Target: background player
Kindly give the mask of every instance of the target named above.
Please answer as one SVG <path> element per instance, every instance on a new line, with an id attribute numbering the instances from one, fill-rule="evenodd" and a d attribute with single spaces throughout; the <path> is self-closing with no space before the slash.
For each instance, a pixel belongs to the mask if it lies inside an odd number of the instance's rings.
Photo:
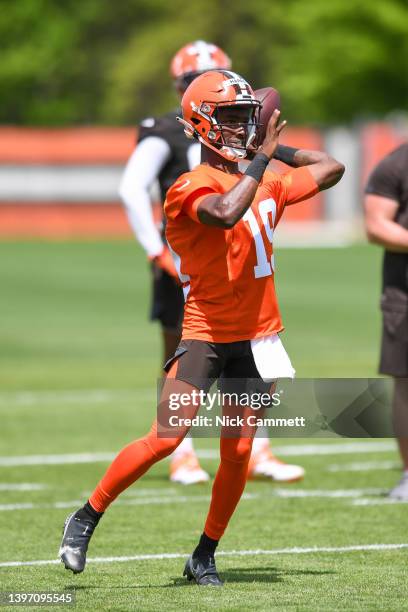
<path id="1" fill-rule="evenodd" d="M 404 144 L 388 155 L 377 165 L 368 180 L 365 199 L 365 218 L 367 233 L 370 241 L 385 248 L 383 263 L 383 283 L 381 303 L 383 322 L 380 368 L 380 373 L 394 377 L 393 417 L 395 433 L 398 439 L 399 447 L 403 463 L 403 475 L 401 481 L 390 493 L 390 497 L 408 501 L 408 144 Z"/>
<path id="2" fill-rule="evenodd" d="M 177 262 L 179 274 L 186 297 L 183 338 L 173 358 L 167 365 L 168 372 L 160 403 L 168 406 L 169 393 L 194 393 L 198 387 L 208 390 L 208 380 L 219 379 L 226 386 L 234 379 L 272 379 L 293 374 L 293 369 L 278 335 L 282 327 L 274 286 L 272 235 L 286 205 L 301 201 L 339 182 L 345 167 L 323 153 L 293 150 L 285 151 L 297 168 L 282 176 L 264 171 L 277 149 L 279 134 L 286 122 L 278 125 L 279 111 L 273 112 L 262 147 L 243 175 L 239 171 L 237 161 L 246 155 L 259 127 L 255 118 L 259 105 L 249 84 L 237 74 L 226 71 L 212 71 L 199 76 L 189 87 L 183 97 L 183 119 L 187 131 L 202 142 L 203 163 L 192 172 L 185 174 L 168 190 L 165 209 L 168 222 L 166 234 Z M 67 518 L 60 554 L 65 567 L 77 573 L 84 570 L 89 540 L 102 514 L 113 500 L 159 460 L 171 453 L 185 435 L 185 431 L 173 437 L 160 437 L 156 420 L 149 434 L 125 447 L 112 463 L 85 506 Z M 195 550 L 186 563 L 184 576 L 200 585 L 221 585 L 214 559 L 215 551 L 244 490 L 255 427 L 248 431 L 238 431 L 235 437 L 221 437 L 220 448 L 221 461 L 213 485 L 211 502 L 203 533 Z M 198 410 L 195 406 L 190 406 L 190 417 Z"/>
<path id="3" fill-rule="evenodd" d="M 164 363 L 173 355 L 180 341 L 183 316 L 184 298 L 175 267 L 164 236 L 164 227 L 158 230 L 151 203 L 151 188 L 158 180 L 161 201 L 164 202 L 167 191 L 180 175 L 200 164 L 200 146 L 197 142 L 186 139 L 182 127 L 175 119 L 180 110 L 176 109 L 161 117 L 144 119 L 138 128 L 138 143 L 127 164 L 120 186 L 120 196 L 125 205 L 132 228 L 138 240 L 145 250 L 152 266 L 152 300 L 151 319 L 161 321 Z M 230 69 L 231 61 L 222 49 L 213 44 L 202 41 L 196 41 L 181 48 L 171 60 L 170 71 L 177 91 L 181 97 L 188 86 L 199 74 L 212 69 Z M 301 466 L 286 464 L 273 456 L 266 431 L 255 439 L 248 474 L 249 478 L 263 477 L 282 482 L 294 482 L 304 477 L 304 470 Z M 191 439 L 188 435 L 173 454 L 170 464 L 170 480 L 187 485 L 207 481 L 210 476 L 200 467 Z"/>

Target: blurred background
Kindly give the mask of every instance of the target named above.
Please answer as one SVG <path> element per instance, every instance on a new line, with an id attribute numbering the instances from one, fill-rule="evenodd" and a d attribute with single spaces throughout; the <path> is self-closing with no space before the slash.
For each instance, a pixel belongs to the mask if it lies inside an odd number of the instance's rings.
<path id="1" fill-rule="evenodd" d="M 352 2 L 316 0 L 233 2 L 211 0 L 207 3 L 155 0 L 122 0 L 118 4 L 102 0 L 65 1 L 45 0 L 18 0 L 12 3 L 2 0 L 0 27 L 2 58 L 0 69 L 0 236 L 91 237 L 130 237 L 130 228 L 118 201 L 117 188 L 122 168 L 136 141 L 135 124 L 145 117 L 167 111 L 179 103 L 169 75 L 169 60 L 185 43 L 199 38 L 215 42 L 227 51 L 233 61 L 233 69 L 245 76 L 255 87 L 274 86 L 282 95 L 282 113 L 290 124 L 283 141 L 311 148 L 324 148 L 346 164 L 347 172 L 339 186 L 314 200 L 311 205 L 288 210 L 284 220 L 293 222 L 289 232 L 284 224 L 280 234 L 285 244 L 335 244 L 361 239 L 361 188 L 375 161 L 407 136 L 408 69 L 408 14 L 406 0 L 389 0 Z M 323 230 L 316 221 L 328 221 Z"/>

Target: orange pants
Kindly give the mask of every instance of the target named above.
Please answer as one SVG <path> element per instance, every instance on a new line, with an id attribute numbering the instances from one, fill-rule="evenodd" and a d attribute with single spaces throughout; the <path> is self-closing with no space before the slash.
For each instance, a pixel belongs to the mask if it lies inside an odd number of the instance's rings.
<path id="1" fill-rule="evenodd" d="M 90 503 L 95 510 L 102 513 L 116 497 L 142 476 L 153 464 L 172 453 L 182 440 L 178 438 L 156 438 L 157 421 L 155 421 L 148 435 L 133 442 L 121 450 L 110 466 L 90 498 Z M 221 438 L 220 445 L 220 451 L 221 461 L 213 484 L 211 502 L 204 530 L 208 537 L 219 540 L 225 530 L 245 487 L 249 460 L 252 446 L 252 438 Z"/>
<path id="2" fill-rule="evenodd" d="M 238 431 L 233 434 L 237 437 L 224 437 L 221 433 L 220 448 L 220 464 L 214 481 L 209 511 L 206 521 L 204 531 L 208 537 L 218 540 L 223 534 L 243 492 L 246 483 L 248 463 L 250 458 L 253 438 L 256 432 L 256 427 L 250 428 L 246 427 L 244 431 Z M 177 447 L 188 432 L 188 428 L 179 432 L 178 437 L 157 437 L 158 423 L 156 419 L 149 433 L 144 437 L 131 443 L 120 451 L 97 486 L 90 498 L 90 503 L 96 511 L 103 512 L 116 497 L 142 476 L 156 462 L 171 454 Z M 162 395 L 161 402 L 168 402 L 169 394 L 175 390 L 179 393 L 191 392 L 195 387 L 181 381 L 174 380 L 176 364 L 170 371 L 165 383 Z M 191 406 L 183 413 L 192 417 L 197 413 L 198 407 Z"/>

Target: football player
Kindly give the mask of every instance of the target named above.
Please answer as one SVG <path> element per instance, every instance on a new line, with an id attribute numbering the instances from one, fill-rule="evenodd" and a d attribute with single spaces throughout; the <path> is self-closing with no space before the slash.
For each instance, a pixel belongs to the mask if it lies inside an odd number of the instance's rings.
<path id="1" fill-rule="evenodd" d="M 158 180 L 161 201 L 164 202 L 167 191 L 180 175 L 200 164 L 200 143 L 185 139 L 182 127 L 176 120 L 178 109 L 157 118 L 148 118 L 141 122 L 138 131 L 138 143 L 126 166 L 120 186 L 120 196 L 126 207 L 130 223 L 136 236 L 151 262 L 152 278 L 152 296 L 151 319 L 160 321 L 162 332 L 164 363 L 173 355 L 180 341 L 183 316 L 184 298 L 175 267 L 164 236 L 164 226 L 159 230 L 156 224 L 151 203 L 151 188 Z M 171 60 L 170 71 L 177 91 L 181 97 L 188 86 L 199 74 L 212 69 L 229 69 L 232 63 L 223 50 L 213 44 L 202 41 L 196 41 L 181 48 Z M 255 439 L 248 471 L 248 478 L 266 478 L 281 482 L 294 482 L 303 479 L 304 469 L 300 466 L 285 463 L 273 456 L 266 431 Z M 170 464 L 170 480 L 187 485 L 207 481 L 210 476 L 200 467 L 191 439 L 188 435 L 173 454 Z"/>
<path id="2" fill-rule="evenodd" d="M 173 357 L 166 365 L 167 372 L 159 407 L 168 408 L 174 392 L 192 397 L 200 390 L 207 391 L 215 378 L 225 390 L 238 382 L 256 381 L 271 388 L 269 381 L 293 375 L 293 369 L 279 336 L 282 326 L 274 284 L 273 234 L 286 206 L 295 204 L 337 183 L 344 172 L 344 166 L 324 153 L 278 146 L 279 136 L 286 122 L 279 123 L 279 111 L 274 111 L 261 146 L 257 141 L 259 104 L 250 85 L 241 76 L 226 70 L 205 72 L 191 83 L 182 99 L 183 124 L 187 135 L 198 140 L 202 146 L 201 165 L 182 175 L 168 191 L 164 207 L 167 223 L 166 236 L 174 257 L 186 299 L 181 341 Z M 154 422 L 148 435 L 126 446 L 111 464 L 85 505 L 67 518 L 59 555 L 66 568 L 78 573 L 84 570 L 89 540 L 104 512 L 112 502 L 154 464 L 174 451 L 188 431 L 188 427 L 161 435 L 162 418 Z M 249 424 L 236 430 L 233 435 L 220 435 L 220 462 L 214 482 L 209 510 L 199 542 L 185 564 L 184 575 L 199 585 L 222 586 L 215 564 L 215 551 L 244 490 L 253 439 L 257 427 Z M 282 176 L 269 172 L 266 168 L 273 156 L 297 166 Z M 239 172 L 238 162 L 255 149 L 256 154 L 244 173 Z M 184 409 L 193 417 L 199 408 L 192 402 Z"/>

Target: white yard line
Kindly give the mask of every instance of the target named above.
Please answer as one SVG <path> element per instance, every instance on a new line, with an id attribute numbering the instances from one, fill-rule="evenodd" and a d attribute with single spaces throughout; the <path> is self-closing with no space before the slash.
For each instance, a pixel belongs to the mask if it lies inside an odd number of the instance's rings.
<path id="1" fill-rule="evenodd" d="M 291 489 L 274 489 L 271 493 L 272 497 L 276 496 L 282 498 L 356 498 L 368 495 L 381 495 L 387 492 L 385 489 L 373 488 L 366 488 L 368 489 L 324 490 Z"/>
<path id="2" fill-rule="evenodd" d="M 359 453 L 389 452 L 396 450 L 396 442 L 393 440 L 383 440 L 379 441 L 373 440 L 368 441 L 350 442 L 342 442 L 334 441 L 329 443 L 315 444 L 274 446 L 273 450 L 277 455 L 284 456 L 306 456 L 329 455 L 337 455 Z"/>
<path id="3" fill-rule="evenodd" d="M 352 504 L 357 506 L 370 506 L 387 505 L 404 504 L 408 503 L 408 501 L 400 500 L 393 499 L 388 497 L 375 499 L 369 498 L 365 498 L 357 499 L 353 500 Z"/>
<path id="4" fill-rule="evenodd" d="M 0 492 L 7 491 L 15 491 L 19 492 L 34 491 L 38 491 L 43 490 L 49 488 L 47 485 L 38 483 L 0 483 Z"/>
<path id="5" fill-rule="evenodd" d="M 23 510 L 31 510 L 40 508 L 44 507 L 40 504 L 36 504 L 31 502 L 30 502 L 25 503 L 5 504 L 0 504 L 0 512 L 4 511 Z"/>
<path id="6" fill-rule="evenodd" d="M 119 500 L 122 505 L 135 506 L 140 505 L 175 504 L 180 504 L 205 501 L 210 501 L 212 495 L 208 494 L 201 494 L 203 495 L 177 496 L 166 497 L 158 496 L 160 497 L 140 498 L 125 500 Z M 253 500 L 258 499 L 260 495 L 253 493 L 243 493 L 241 500 Z"/>
<path id="7" fill-rule="evenodd" d="M 132 506 L 141 506 L 179 504 L 193 503 L 205 501 L 210 501 L 210 494 L 202 494 L 204 495 L 176 496 L 169 496 L 145 497 L 133 499 L 120 499 L 115 502 L 115 505 Z M 0 512 L 25 510 L 76 508 L 83 505 L 84 500 L 59 501 L 51 503 L 34 503 L 30 502 L 24 503 L 20 503 L 0 504 Z M 241 500 L 249 500 L 258 499 L 260 495 L 252 493 L 244 493 Z"/>
<path id="8" fill-rule="evenodd" d="M 93 404 L 104 403 L 121 400 L 130 400 L 151 399 L 155 400 L 156 396 L 156 392 L 154 388 L 150 387 L 135 389 L 91 389 L 75 390 L 21 391 L 0 392 L 0 407 L 17 406 L 26 407 L 51 404 L 77 404 L 85 408 L 87 404 Z"/>
<path id="9" fill-rule="evenodd" d="M 329 472 L 335 473 L 340 472 L 350 472 L 371 471 L 388 470 L 392 469 L 401 468 L 401 464 L 394 461 L 373 461 L 369 462 L 356 462 L 345 464 L 334 464 L 330 465 L 325 469 Z"/>
<path id="10" fill-rule="evenodd" d="M 385 494 L 387 490 L 374 488 L 360 489 L 319 490 L 295 489 L 273 488 L 266 494 L 252 493 L 248 492 L 244 493 L 241 500 L 276 499 L 349 499 L 365 498 L 370 495 L 376 496 Z M 207 494 L 193 495 L 177 495 L 171 494 L 168 496 L 163 495 L 134 497 L 130 499 L 123 498 L 116 500 L 116 505 L 129 506 L 139 506 L 185 504 L 195 503 L 204 501 L 208 502 L 211 497 L 209 493 Z M 49 503 L 35 503 L 29 502 L 4 504 L 0 504 L 0 512 L 26 510 L 76 508 L 82 505 L 84 500 L 77 500 L 60 501 Z"/>
<path id="11" fill-rule="evenodd" d="M 61 465 L 74 464 L 89 463 L 110 462 L 117 454 L 110 452 L 90 453 L 63 454 L 32 455 L 18 456 L 0 456 L 0 467 L 34 466 L 39 465 Z"/>
<path id="12" fill-rule="evenodd" d="M 279 446 L 274 446 L 274 452 L 279 456 L 294 456 L 299 457 L 303 456 L 336 455 L 359 453 L 373 453 L 394 451 L 396 447 L 394 440 L 386 440 L 384 441 L 344 442 L 336 442 L 321 444 L 287 445 Z M 0 467 L 11 467 L 29 465 L 56 465 L 90 463 L 109 462 L 116 456 L 116 452 L 101 452 L 93 453 L 85 452 L 83 453 L 59 454 L 31 455 L 17 456 L 0 456 Z M 197 454 L 199 458 L 208 459 L 219 459 L 219 449 L 198 449 Z"/>
<path id="13" fill-rule="evenodd" d="M 144 488 L 136 486 L 134 489 L 130 488 L 125 491 L 121 494 L 121 499 L 125 499 L 129 497 L 150 497 L 155 495 L 159 496 L 176 495 L 180 492 L 180 489 L 175 487 L 151 488 Z M 92 494 L 93 490 L 82 491 L 82 495 L 85 497 L 89 497 Z"/>
<path id="14" fill-rule="evenodd" d="M 266 550 L 243 550 L 221 551 L 217 552 L 217 556 L 235 557 L 248 556 L 268 556 L 290 554 L 296 555 L 301 554 L 332 553 L 369 552 L 393 550 L 399 550 L 408 548 L 408 543 L 393 543 L 391 544 L 368 544 L 339 547 L 320 547 L 300 548 L 301 547 Z M 103 557 L 89 558 L 87 563 L 107 563 L 158 560 L 177 559 L 185 559 L 189 553 L 161 553 L 157 554 L 144 554 L 131 556 L 111 557 Z M 0 562 L 0 567 L 6 568 L 11 567 L 54 565 L 61 563 L 59 559 L 53 559 L 51 560 L 15 561 Z"/>

